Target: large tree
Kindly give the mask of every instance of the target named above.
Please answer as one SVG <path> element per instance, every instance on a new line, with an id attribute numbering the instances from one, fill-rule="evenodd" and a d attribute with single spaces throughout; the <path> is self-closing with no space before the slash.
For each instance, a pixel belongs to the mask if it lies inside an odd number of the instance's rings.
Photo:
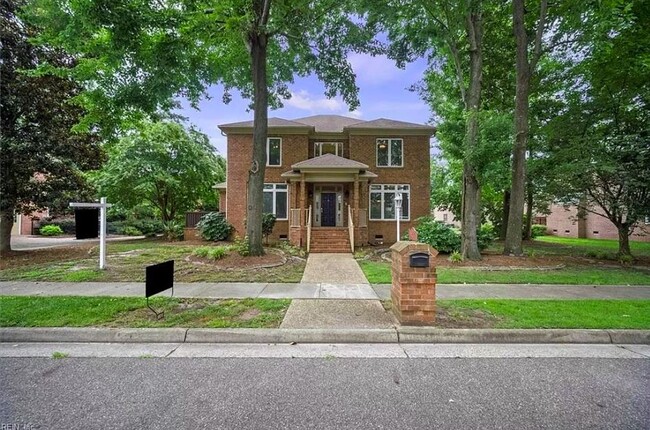
<path id="1" fill-rule="evenodd" d="M 213 147 L 209 142 L 207 136 L 192 129 L 187 130 L 180 124 L 173 122 L 142 122 L 135 131 L 121 138 L 108 149 L 108 161 L 95 177 L 95 182 L 100 193 L 124 208 L 132 208 L 144 202 L 148 202 L 157 209 L 163 222 L 173 221 L 186 211 L 195 209 L 203 201 L 209 200 L 214 193 L 212 186 L 217 182 L 225 180 L 225 173 Z"/>
<path id="2" fill-rule="evenodd" d="M 477 237 L 477 230 L 480 224 L 480 173 L 475 162 L 479 146 L 479 118 L 481 101 L 483 62 L 483 1 L 471 0 L 460 2 L 445 0 L 428 1 L 422 0 L 366 2 L 372 20 L 382 24 L 390 40 L 390 56 L 402 65 L 407 61 L 426 55 L 429 59 L 428 75 L 435 76 L 446 70 L 453 81 L 452 95 L 458 94 L 458 98 L 449 102 L 461 107 L 464 132 L 462 144 L 463 173 L 461 207 L 462 237 L 461 251 L 464 258 L 475 260 L 480 259 Z"/>
<path id="3" fill-rule="evenodd" d="M 83 133 L 72 133 L 71 129 L 83 115 L 82 109 L 69 101 L 79 94 L 79 87 L 69 79 L 55 76 L 34 76 L 30 75 L 40 64 L 47 63 L 66 69 L 74 64 L 74 59 L 62 52 L 47 46 L 36 47 L 28 39 L 37 36 L 37 29 L 21 20 L 17 14 L 24 2 L 2 0 L 0 30 L 1 35 L 0 108 L 1 112 L 0 153 L 0 253 L 12 250 L 10 244 L 14 213 L 28 213 L 36 209 L 67 204 L 72 199 L 87 197 L 87 186 L 82 171 L 97 168 L 103 157 L 97 137 Z"/>
<path id="4" fill-rule="evenodd" d="M 147 113 L 171 109 L 178 96 L 185 96 L 194 104 L 205 95 L 208 85 L 220 83 L 225 87 L 224 101 L 229 99 L 231 89 L 239 89 L 244 96 L 252 98 L 254 113 L 253 149 L 248 185 L 247 229 L 252 255 L 262 254 L 262 215 L 263 183 L 266 163 L 267 107 L 290 95 L 287 86 L 295 75 L 314 73 L 325 83 L 327 96 L 341 95 L 353 110 L 358 104 L 357 89 L 347 56 L 350 51 L 376 52 L 372 31 L 366 31 L 363 21 L 353 15 L 347 1 L 333 0 L 172 0 L 164 2 L 154 0 L 88 1 L 35 0 L 31 12 L 32 19 L 47 28 L 44 40 L 64 48 L 80 57 L 72 75 L 87 86 L 82 100 L 90 112 L 85 124 L 99 123 L 110 129 L 136 110 Z"/>

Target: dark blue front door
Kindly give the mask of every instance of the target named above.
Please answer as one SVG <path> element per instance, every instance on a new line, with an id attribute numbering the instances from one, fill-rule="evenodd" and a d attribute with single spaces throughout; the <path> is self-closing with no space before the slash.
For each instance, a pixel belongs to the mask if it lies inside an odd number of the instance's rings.
<path id="1" fill-rule="evenodd" d="M 336 193 L 321 193 L 321 206 L 322 210 L 321 217 L 321 226 L 330 227 L 336 226 Z"/>

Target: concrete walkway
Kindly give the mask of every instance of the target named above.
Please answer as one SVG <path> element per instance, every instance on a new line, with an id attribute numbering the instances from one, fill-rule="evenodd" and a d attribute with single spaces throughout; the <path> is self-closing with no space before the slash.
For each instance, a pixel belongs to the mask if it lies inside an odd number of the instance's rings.
<path id="1" fill-rule="evenodd" d="M 219 298 L 249 298 L 328 299 L 390 299 L 390 285 L 311 283 L 175 283 L 174 297 Z M 438 299 L 582 299 L 650 299 L 650 286 L 624 286 L 497 284 L 438 284 L 436 294 Z M 0 283 L 0 295 L 69 296 L 144 296 L 144 282 L 86 282 L 82 283 L 62 282 L 32 282 L 9 281 Z"/>
<path id="2" fill-rule="evenodd" d="M 310 253 L 308 257 L 306 265 L 301 282 L 306 283 L 350 284 L 369 284 L 364 274 L 356 261 L 351 254 L 335 253 Z"/>

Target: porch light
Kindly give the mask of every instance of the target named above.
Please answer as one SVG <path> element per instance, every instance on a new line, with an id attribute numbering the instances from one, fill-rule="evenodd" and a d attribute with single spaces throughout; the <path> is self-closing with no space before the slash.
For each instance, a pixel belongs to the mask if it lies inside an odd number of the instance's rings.
<path id="1" fill-rule="evenodd" d="M 394 200 L 395 204 L 396 220 L 397 234 L 396 238 L 396 242 L 400 241 L 400 220 L 401 216 L 402 198 L 402 193 L 397 193 Z"/>

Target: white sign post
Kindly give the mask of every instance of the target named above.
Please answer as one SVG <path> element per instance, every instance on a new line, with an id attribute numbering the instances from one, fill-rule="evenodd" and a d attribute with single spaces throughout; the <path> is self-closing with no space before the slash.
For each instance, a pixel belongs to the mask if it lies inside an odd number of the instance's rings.
<path id="1" fill-rule="evenodd" d="M 99 269 L 105 269 L 106 253 L 106 209 L 112 205 L 106 203 L 106 197 L 101 197 L 100 203 L 75 203 L 77 202 L 70 203 L 70 207 L 77 208 L 100 208 L 100 252 Z"/>

